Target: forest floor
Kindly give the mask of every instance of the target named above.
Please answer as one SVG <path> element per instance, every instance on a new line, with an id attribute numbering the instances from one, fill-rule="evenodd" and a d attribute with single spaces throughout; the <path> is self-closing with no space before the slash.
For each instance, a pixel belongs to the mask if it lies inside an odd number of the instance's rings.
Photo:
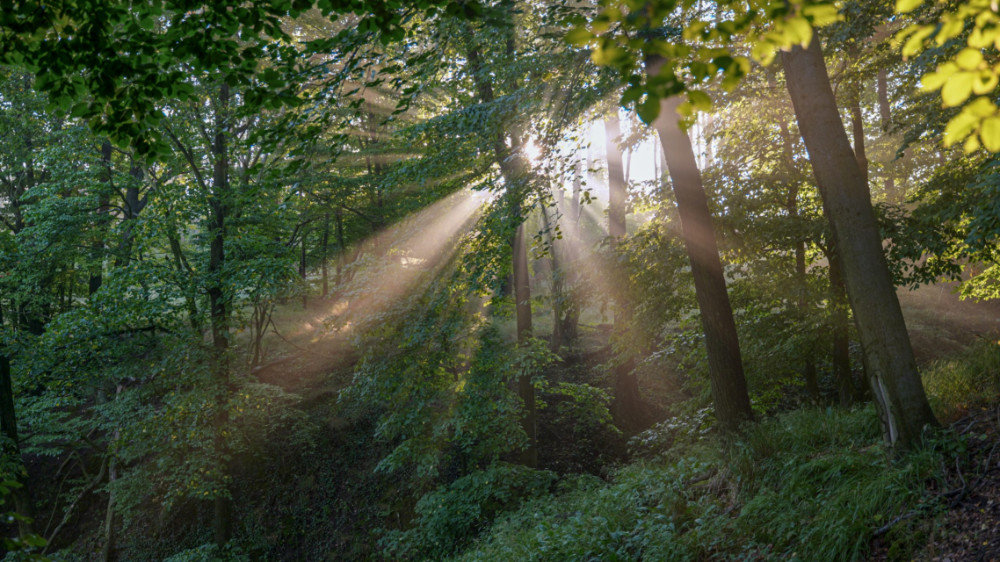
<path id="1" fill-rule="evenodd" d="M 971 437 L 964 466 L 947 467 L 946 476 L 953 486 L 937 493 L 947 499 L 943 512 L 938 514 L 931 523 L 930 536 L 918 560 L 941 562 L 976 561 L 1000 561 L 1000 404 L 979 405 L 958 420 L 944 419 L 956 433 Z M 910 291 L 901 288 L 899 296 L 918 362 L 923 365 L 955 356 L 977 340 L 984 338 L 1000 342 L 1000 302 L 977 302 L 959 299 L 953 283 L 941 283 Z M 876 538 L 872 559 L 877 560 L 891 559 L 890 552 Z"/>
<path id="2" fill-rule="evenodd" d="M 962 351 L 979 338 L 998 336 L 993 339 L 1000 339 L 1000 301 L 980 302 L 961 300 L 955 292 L 955 283 L 939 283 L 934 285 L 923 286 L 915 290 L 899 289 L 898 294 L 918 363 L 922 365 L 932 361 L 953 356 Z"/>
<path id="3" fill-rule="evenodd" d="M 941 498 L 931 512 L 897 514 L 899 522 L 914 517 L 926 521 L 927 535 L 913 540 L 927 543 L 918 549 L 920 560 L 943 562 L 965 560 L 1000 561 L 1000 404 L 957 413 L 941 421 L 950 425 L 955 432 L 971 436 L 969 448 L 962 463 L 946 470 L 946 483 L 928 483 L 928 495 Z M 253 370 L 256 378 L 307 398 L 332 395 L 350 382 L 350 372 L 360 356 L 352 345 L 349 331 L 331 331 L 329 319 L 340 303 L 317 301 L 305 311 L 292 305 L 276 312 L 276 329 L 268 335 L 273 350 L 282 354 Z M 1000 303 L 963 301 L 954 293 L 954 284 L 942 283 L 912 291 L 901 289 L 899 295 L 918 361 L 923 367 L 955 356 L 980 339 L 1000 340 Z M 566 369 L 588 369 L 608 359 L 600 352 L 601 327 L 585 327 L 582 331 L 592 352 L 579 354 Z M 895 560 L 888 546 L 876 538 L 872 543 L 871 560 Z M 573 465 L 575 469 L 588 469 L 569 458 L 550 459 L 556 465 Z"/>

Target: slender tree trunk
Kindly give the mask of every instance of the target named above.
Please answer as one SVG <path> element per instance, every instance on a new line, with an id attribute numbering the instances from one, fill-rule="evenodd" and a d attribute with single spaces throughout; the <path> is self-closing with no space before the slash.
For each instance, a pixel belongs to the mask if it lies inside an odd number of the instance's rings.
<path id="1" fill-rule="evenodd" d="M 901 449 L 909 448 L 919 442 L 924 426 L 937 426 L 921 383 L 904 321 L 882 248 L 882 242 L 865 181 L 843 127 L 829 80 L 819 40 L 814 40 L 807 49 L 796 47 L 781 55 L 789 91 L 802 135 L 806 145 L 841 260 L 848 296 L 855 313 L 863 348 L 871 369 L 873 391 L 885 406 L 885 428 L 889 443 Z"/>
<path id="2" fill-rule="evenodd" d="M 690 139 L 680 127 L 680 117 L 676 110 L 681 101 L 678 96 L 661 100 L 660 114 L 654 125 L 662 144 L 666 163 L 672 182 L 686 248 L 689 255 L 706 343 L 711 389 L 717 419 L 722 430 L 726 432 L 736 431 L 742 423 L 753 420 L 753 416 L 743 369 L 739 343 L 708 203 Z M 647 60 L 648 73 L 652 76 L 658 75 L 663 59 Z"/>
<path id="3" fill-rule="evenodd" d="M 328 272 L 329 233 L 330 227 L 330 214 L 326 213 L 324 216 L 324 228 L 322 238 L 322 259 L 321 263 L 322 287 L 322 296 L 321 298 L 325 300 L 329 295 Z"/>
<path id="4" fill-rule="evenodd" d="M 308 288 L 307 273 L 307 239 L 308 231 L 303 230 L 300 248 L 300 255 L 299 272 L 303 285 L 303 289 L 302 300 L 303 310 L 307 310 L 308 306 Z"/>
<path id="5" fill-rule="evenodd" d="M 800 189 L 794 162 L 792 138 L 786 121 L 782 118 L 779 122 L 779 127 L 782 140 L 782 150 L 784 163 L 788 176 L 788 184 L 786 208 L 790 218 L 795 219 L 799 218 L 798 197 Z M 809 309 L 807 295 L 808 291 L 806 261 L 806 243 L 804 239 L 795 241 L 794 248 L 796 297 L 796 306 L 799 317 L 804 321 L 808 318 Z M 819 403 L 820 395 L 815 364 L 811 352 L 807 350 L 803 362 L 803 376 L 807 392 L 813 401 Z M 777 86 L 773 80 L 769 78 L 769 84 L 773 87 Z"/>
<path id="6" fill-rule="evenodd" d="M 344 231 L 343 220 L 343 207 L 338 207 L 335 212 L 335 229 L 338 247 L 338 252 L 335 283 L 339 289 L 342 281 L 342 275 L 346 251 Z"/>
<path id="7" fill-rule="evenodd" d="M 532 334 L 531 298 L 524 224 L 522 220 L 517 228 L 513 244 L 513 273 L 517 330 L 518 343 L 524 343 Z M 537 429 L 537 419 L 535 399 L 535 391 L 530 374 L 520 375 L 518 382 L 518 392 L 524 403 L 523 426 L 529 441 L 528 447 L 522 452 L 521 461 L 525 466 L 534 467 L 538 464 Z"/>
<path id="8" fill-rule="evenodd" d="M 831 250 L 828 255 L 829 267 L 829 279 L 831 295 L 831 327 L 833 343 L 832 358 L 832 369 L 837 386 L 839 402 L 844 407 L 850 406 L 857 395 L 850 366 L 849 335 L 849 304 L 842 272 L 841 260 L 834 245 L 830 243 Z"/>
<path id="9" fill-rule="evenodd" d="M 619 241 L 626 235 L 626 217 L 627 183 L 622 163 L 622 154 L 618 144 L 621 134 L 616 107 L 604 120 L 609 187 L 608 230 L 612 252 L 616 252 Z M 641 425 L 642 411 L 642 403 L 637 378 L 634 373 L 634 359 L 630 350 L 625 346 L 619 346 L 622 348 L 620 360 L 614 371 L 614 400 L 612 404 L 612 412 L 617 422 L 626 432 L 631 433 Z M 627 339 L 631 318 L 626 287 L 620 287 L 620 293 L 611 295 L 615 300 L 613 338 L 621 342 Z"/>
<path id="10" fill-rule="evenodd" d="M 214 532 L 216 544 L 221 548 L 231 539 L 233 530 L 231 499 L 226 481 L 229 475 L 228 446 L 224 434 L 228 422 L 229 378 L 227 355 L 229 344 L 229 329 L 228 304 L 224 292 L 221 277 L 225 263 L 226 216 L 229 210 L 227 203 L 229 198 L 228 187 L 229 161 L 226 125 L 230 91 L 228 84 L 222 83 L 217 100 L 216 129 L 213 150 L 215 159 L 213 173 L 213 195 L 210 199 L 210 260 L 208 270 L 213 281 L 208 290 L 216 377 L 219 390 L 216 402 L 216 444 L 222 476 L 219 486 L 223 491 L 214 499 Z"/>
<path id="11" fill-rule="evenodd" d="M 569 285 L 568 297 L 562 321 L 562 334 L 565 342 L 570 343 L 577 341 L 579 319 L 581 303 L 575 298 L 579 277 L 575 270 L 578 266 L 580 238 L 579 233 L 579 222 L 581 211 L 581 195 L 583 178 L 586 171 L 582 163 L 578 167 L 573 181 L 571 199 L 569 207 L 566 211 L 566 220 L 573 225 L 570 229 L 566 255 Z"/>
<path id="12" fill-rule="evenodd" d="M 23 464 L 17 427 L 17 419 L 13 393 L 11 374 L 11 364 L 8 356 L 0 348 L 0 428 L 5 438 L 4 456 L 14 460 L 20 469 L 15 476 L 20 487 L 11 490 L 15 511 L 27 520 L 18 522 L 19 536 L 23 538 L 33 532 L 30 520 L 34 517 L 33 504 L 28 486 L 28 476 Z M 3 312 L 0 308 L 0 330 L 3 329 Z"/>
<path id="13" fill-rule="evenodd" d="M 621 134 L 617 112 L 613 112 L 604 119 L 609 186 L 608 232 L 613 245 L 625 235 L 625 223 L 627 191 L 621 151 L 617 143 Z"/>
<path id="14" fill-rule="evenodd" d="M 93 295 L 99 290 L 103 282 L 103 255 L 104 251 L 103 234 L 103 217 L 107 215 L 109 208 L 110 200 L 106 190 L 110 190 L 111 177 L 111 166 L 112 146 L 109 140 L 104 140 L 101 147 L 101 162 L 104 167 L 102 173 L 104 183 L 109 184 L 100 192 L 97 212 L 98 222 L 97 234 L 98 238 L 94 245 L 93 252 L 94 259 L 98 262 L 92 268 L 88 282 L 88 295 Z"/>
<path id="15" fill-rule="evenodd" d="M 552 223 L 546 206 L 542 204 L 541 209 L 543 224 L 548 244 L 551 269 L 553 328 L 550 344 L 550 349 L 557 354 L 562 345 L 562 305 L 564 298 L 562 283 L 563 272 L 561 266 L 559 252 L 557 248 L 556 239 L 552 232 Z M 558 198 L 556 204 L 557 209 L 559 205 Z"/>
<path id="16" fill-rule="evenodd" d="M 888 95 L 887 78 L 887 73 L 885 69 L 880 69 L 877 74 L 877 92 L 881 125 L 882 132 L 886 132 L 889 128 L 891 123 L 891 108 Z M 885 187 L 886 201 L 896 204 L 902 203 L 896 192 L 895 180 L 891 171 L 893 156 L 885 165 L 883 172 L 885 175 Z"/>
<path id="17" fill-rule="evenodd" d="M 866 190 L 869 190 L 868 184 L 869 180 L 869 162 L 866 154 L 865 145 L 865 138 L 863 118 L 860 102 L 861 92 L 860 93 L 861 85 L 856 83 L 852 88 L 851 102 L 850 109 L 852 124 L 853 144 L 854 152 L 858 167 L 861 172 Z"/>
<path id="18" fill-rule="evenodd" d="M 141 183 L 144 176 L 142 167 L 133 164 L 130 170 L 132 180 L 127 187 L 125 193 L 125 211 L 123 223 L 123 231 L 115 259 L 115 268 L 130 264 L 136 223 L 140 213 L 148 202 L 147 196 L 139 197 Z"/>

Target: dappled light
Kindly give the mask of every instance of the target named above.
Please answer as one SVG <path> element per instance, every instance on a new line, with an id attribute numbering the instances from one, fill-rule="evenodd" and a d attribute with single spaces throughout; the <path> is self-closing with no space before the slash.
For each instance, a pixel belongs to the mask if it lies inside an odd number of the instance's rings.
<path id="1" fill-rule="evenodd" d="M 13 2 L 0 17 L 0 518 L 5 560 L 321 561 L 1000 560 L 1000 187 L 1000 22 L 995 1 L 774 1 L 764 10 L 733 2 L 538 2 L 479 0 L 328 2 L 97 2 Z"/>

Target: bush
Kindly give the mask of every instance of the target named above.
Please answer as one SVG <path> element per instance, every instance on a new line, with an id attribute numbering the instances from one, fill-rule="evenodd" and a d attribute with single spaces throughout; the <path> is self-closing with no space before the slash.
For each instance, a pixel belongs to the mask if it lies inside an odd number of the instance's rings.
<path id="1" fill-rule="evenodd" d="M 876 530 L 892 518 L 921 505 L 926 481 L 936 477 L 942 453 L 932 447 L 897 460 L 890 459 L 880 445 L 880 433 L 872 407 L 851 411 L 810 409 L 793 412 L 760 422 L 735 442 L 716 436 L 691 444 L 675 444 L 667 457 L 635 463 L 618 471 L 609 483 L 585 479 L 563 487 L 563 493 L 541 497 L 503 518 L 459 560 L 652 560 L 734 559 L 854 560 L 863 557 Z M 903 524 L 884 535 L 889 544 L 911 548 L 917 543 Z"/>
<path id="2" fill-rule="evenodd" d="M 499 513 L 518 507 L 525 498 L 546 496 L 556 476 L 552 472 L 535 470 L 522 466 L 497 463 L 482 471 L 474 472 L 423 496 L 416 505 L 415 526 L 407 531 L 390 531 L 380 542 L 391 559 L 440 559 L 451 555 L 460 548 L 466 545 L 488 526 Z"/>

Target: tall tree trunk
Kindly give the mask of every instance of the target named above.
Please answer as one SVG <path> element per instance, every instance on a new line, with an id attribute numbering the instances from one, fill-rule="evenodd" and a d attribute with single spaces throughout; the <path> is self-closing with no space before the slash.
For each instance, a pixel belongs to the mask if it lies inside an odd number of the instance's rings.
<path id="1" fill-rule="evenodd" d="M 609 239 L 612 252 L 616 252 L 619 241 L 626 235 L 626 217 L 627 183 L 623 167 L 621 150 L 618 145 L 621 134 L 619 121 L 616 108 L 604 119 L 609 188 L 608 227 Z M 642 412 L 642 403 L 637 378 L 634 373 L 634 360 L 628 346 L 620 346 L 624 349 L 614 371 L 614 399 L 612 405 L 612 412 L 617 422 L 628 434 L 638 429 L 641 424 Z M 621 286 L 619 294 L 610 295 L 615 299 L 613 339 L 623 342 L 627 337 L 630 320 L 630 305 L 627 301 L 627 288 Z"/>
<path id="2" fill-rule="evenodd" d="M 843 277 L 840 257 L 837 253 L 835 245 L 831 242 L 828 255 L 829 267 L 829 280 L 831 295 L 831 327 L 833 343 L 832 358 L 832 370 L 837 386 L 839 402 L 844 407 L 850 406 L 858 393 L 854 384 L 850 366 L 849 333 L 849 304 Z"/>
<path id="3" fill-rule="evenodd" d="M 779 127 L 782 140 L 782 150 L 784 165 L 788 175 L 788 184 L 786 204 L 786 210 L 790 218 L 795 219 L 799 218 L 798 197 L 800 189 L 793 156 L 794 150 L 791 135 L 789 131 L 787 122 L 782 118 L 779 122 Z M 808 318 L 809 309 L 807 297 L 808 291 L 806 261 L 806 242 L 803 238 L 795 241 L 794 248 L 796 297 L 796 306 L 799 317 L 804 321 Z M 803 376 L 807 392 L 812 400 L 817 403 L 821 399 L 820 395 L 815 364 L 813 360 L 812 353 L 807 350 L 803 361 Z M 776 87 L 775 81 L 769 77 L 769 85 Z"/>
<path id="4" fill-rule="evenodd" d="M 307 239 L 308 231 L 304 230 L 302 236 L 300 247 L 299 274 L 303 284 L 302 303 L 304 311 L 308 308 L 308 293 L 307 270 Z"/>
<path id="5" fill-rule="evenodd" d="M 98 238 L 93 247 L 93 256 L 97 262 L 92 268 L 88 281 L 88 295 L 94 295 L 100 288 L 103 282 L 103 257 L 104 251 L 103 234 L 104 218 L 109 210 L 110 200 L 107 190 L 111 189 L 112 174 L 111 167 L 112 146 L 109 140 L 104 140 L 101 147 L 101 162 L 104 167 L 102 174 L 103 183 L 109 184 L 100 192 L 97 212 L 98 220 L 97 234 Z"/>
<path id="6" fill-rule="evenodd" d="M 115 267 L 120 267 L 130 263 L 136 224 L 139 215 L 148 202 L 148 195 L 140 198 L 139 194 L 144 175 L 142 167 L 133 163 L 130 170 L 131 180 L 125 191 L 125 211 L 123 219 L 123 231 L 115 259 Z"/>
<path id="7" fill-rule="evenodd" d="M 862 175 L 863 180 L 870 199 L 869 176 L 869 162 L 866 154 L 863 115 L 860 104 L 861 90 L 861 83 L 851 85 L 852 91 L 850 109 L 852 124 L 853 145 L 855 157 L 859 169 Z"/>
<path id="8" fill-rule="evenodd" d="M 546 205 L 540 207 L 549 253 L 551 272 L 553 328 L 550 344 L 550 349 L 557 354 L 562 345 L 562 304 L 564 300 L 562 276 L 563 272 L 556 239 L 552 231 L 553 226 Z M 556 198 L 556 209 L 560 206 L 560 198 Z"/>
<path id="9" fill-rule="evenodd" d="M 689 256 L 706 344 L 712 395 L 717 419 L 722 430 L 727 432 L 736 431 L 742 423 L 752 420 L 753 416 L 743 369 L 739 343 L 708 203 L 690 139 L 680 127 L 680 116 L 676 110 L 682 100 L 678 96 L 661 100 L 660 115 L 653 124 L 662 143 L 667 168 L 671 178 L 686 248 Z M 655 57 L 647 62 L 647 71 L 651 77 L 658 75 L 663 60 Z"/>
<path id="10" fill-rule="evenodd" d="M 342 277 L 344 262 L 346 251 L 343 218 L 343 207 L 338 207 L 335 212 L 335 229 L 338 247 L 338 253 L 336 271 L 336 277 L 335 281 L 338 289 L 342 281 Z"/>
<path id="11" fill-rule="evenodd" d="M 568 244 L 566 244 L 567 279 L 570 287 L 562 321 L 562 334 L 565 342 L 570 343 L 577 341 L 580 310 L 581 304 L 575 297 L 579 276 L 575 270 L 579 265 L 579 246 L 581 242 L 579 234 L 579 222 L 581 211 L 581 195 L 583 179 L 586 170 L 583 163 L 577 165 L 577 172 L 574 176 L 570 203 L 565 212 L 567 222 L 573 223 L 570 228 Z"/>
<path id="12" fill-rule="evenodd" d="M 843 127 L 829 80 L 821 47 L 817 38 L 805 49 L 798 47 L 781 54 L 788 88 L 802 135 L 806 145 L 841 260 L 847 290 L 871 373 L 873 392 L 885 406 L 884 427 L 888 442 L 895 447 L 906 449 L 919 442 L 924 426 L 937 426 L 921 383 L 904 321 L 882 248 L 882 242 L 865 181 Z"/>
<path id="13" fill-rule="evenodd" d="M 225 262 L 226 217 L 229 210 L 227 204 L 229 199 L 228 186 L 229 162 L 226 125 L 230 92 L 228 84 L 223 83 L 220 88 L 217 103 L 214 146 L 213 192 L 209 202 L 210 210 L 210 260 L 208 270 L 212 283 L 208 289 L 215 367 L 218 389 L 216 400 L 216 445 L 222 476 L 219 485 L 222 491 L 214 500 L 214 521 L 213 526 L 216 544 L 221 548 L 231 539 L 233 526 L 231 500 L 226 482 L 229 474 L 228 458 L 229 452 L 224 433 L 228 424 L 229 374 L 227 355 L 229 344 L 229 329 L 228 306 L 221 278 Z"/>
<path id="14" fill-rule="evenodd" d="M 881 126 L 883 132 L 888 131 L 891 123 L 891 108 L 888 95 L 887 74 L 886 69 L 880 69 L 877 74 L 877 92 Z M 890 169 L 894 157 L 890 157 L 890 159 L 885 165 L 883 172 L 885 175 L 885 187 L 886 201 L 891 203 L 898 204 L 902 203 L 896 192 L 895 180 Z"/>
<path id="15" fill-rule="evenodd" d="M 326 299 L 329 293 L 328 274 L 329 231 L 330 229 L 330 215 L 328 211 L 324 216 L 324 228 L 322 238 L 322 259 L 321 264 L 322 286 L 322 299 Z"/>
<path id="16" fill-rule="evenodd" d="M 517 333 L 518 343 L 524 343 L 532 334 L 531 298 L 524 222 L 519 221 L 513 243 L 513 272 Z M 537 419 L 535 399 L 535 391 L 530 374 L 520 375 L 518 382 L 518 392 L 525 405 L 523 416 L 523 426 L 530 444 L 522 453 L 521 461 L 525 466 L 534 467 L 538 465 L 537 431 Z"/>
<path id="17" fill-rule="evenodd" d="M 31 520 L 34 516 L 33 504 L 28 486 L 28 476 L 23 464 L 17 427 L 17 419 L 13 393 L 11 374 L 11 364 L 8 356 L 0 348 L 0 428 L 6 440 L 3 455 L 13 460 L 21 468 L 15 476 L 20 487 L 11 489 L 11 495 L 14 501 L 15 512 L 27 520 L 18 520 L 19 536 L 23 538 L 32 533 Z M 3 311 L 0 307 L 0 330 L 3 330 Z"/>

